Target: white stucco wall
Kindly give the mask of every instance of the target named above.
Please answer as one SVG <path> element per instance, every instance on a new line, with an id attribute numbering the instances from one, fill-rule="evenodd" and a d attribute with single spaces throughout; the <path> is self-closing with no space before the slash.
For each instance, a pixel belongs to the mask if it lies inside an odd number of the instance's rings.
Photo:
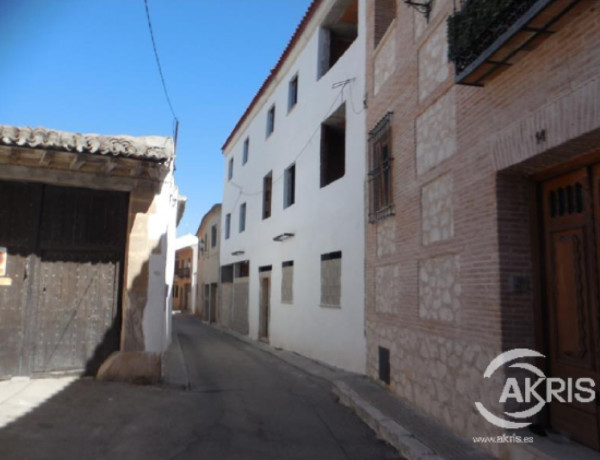
<path id="1" fill-rule="evenodd" d="M 156 353 L 163 353 L 171 342 L 172 295 L 175 254 L 177 207 L 178 190 L 174 183 L 172 165 L 169 173 L 165 179 L 160 192 L 154 199 L 153 204 L 156 208 L 156 212 L 148 216 L 148 239 L 159 242 L 160 250 L 156 250 L 151 254 L 149 262 L 148 296 L 143 318 L 143 328 L 145 347 L 145 351 Z"/>
<path id="2" fill-rule="evenodd" d="M 324 1 L 276 79 L 224 152 L 225 171 L 221 229 L 221 265 L 250 260 L 249 309 L 250 336 L 257 339 L 259 316 L 259 266 L 272 265 L 270 343 L 274 346 L 298 352 L 306 356 L 349 370 L 363 373 L 365 368 L 364 295 L 364 222 L 365 141 L 364 81 L 366 20 L 364 1 L 359 1 L 359 36 L 347 51 L 325 75 L 317 79 L 319 40 L 319 27 L 334 1 Z M 320 159 L 321 125 L 344 101 L 346 105 L 346 143 L 345 176 L 320 189 Z M 342 251 L 341 308 L 320 307 L 320 255 L 334 251 Z M 281 304 L 281 262 L 294 260 L 293 304 Z M 296 167 L 296 191 L 295 204 L 283 210 L 283 171 L 295 161 Z M 272 169 L 273 176 L 272 216 L 262 221 L 262 178 Z M 288 113 L 288 82 L 297 73 L 299 78 L 298 104 Z M 276 106 L 275 131 L 265 139 L 267 112 L 274 102 Z M 239 206 L 247 202 L 246 230 L 239 234 Z M 248 135 L 250 139 L 249 161 L 242 166 L 243 143 Z M 231 237 L 224 240 L 225 216 L 231 212 Z M 294 237 L 282 243 L 274 242 L 273 237 L 284 232 L 295 233 Z M 227 181 L 227 163 L 234 157 L 234 172 L 232 181 Z M 331 88 L 333 84 L 349 79 L 353 80 L 344 87 Z M 231 253 L 242 250 L 245 254 L 237 257 Z"/>

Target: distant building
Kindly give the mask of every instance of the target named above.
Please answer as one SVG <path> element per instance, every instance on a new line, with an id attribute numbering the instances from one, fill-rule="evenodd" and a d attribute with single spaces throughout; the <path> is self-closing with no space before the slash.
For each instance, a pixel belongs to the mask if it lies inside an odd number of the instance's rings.
<path id="1" fill-rule="evenodd" d="M 214 205 L 203 217 L 197 232 L 198 244 L 197 296 L 196 303 L 196 313 L 202 316 L 203 320 L 211 323 L 216 322 L 221 322 L 222 316 L 219 311 L 220 293 L 220 248 L 222 235 L 221 232 L 221 203 Z"/>
<path id="2" fill-rule="evenodd" d="M 0 371 L 0 379 L 23 375 L 39 375 L 58 372 L 78 372 L 93 375 L 111 353 L 118 352 L 117 361 L 128 351 L 152 354 L 155 364 L 170 342 L 171 322 L 171 291 L 176 221 L 180 207 L 173 176 L 173 143 L 171 138 L 157 137 L 107 136 L 92 134 L 78 134 L 42 128 L 31 129 L 0 125 Z M 146 361 L 149 356 L 127 355 L 127 363 L 137 356 Z"/>
<path id="3" fill-rule="evenodd" d="M 318 0 L 313 2 L 281 57 L 222 147 L 225 167 L 221 241 L 221 302 L 222 320 L 241 333 L 348 370 L 365 372 L 364 292 L 364 218 L 365 138 L 364 81 L 366 26 L 365 3 L 354 0 Z"/>
<path id="4" fill-rule="evenodd" d="M 173 300 L 173 309 L 188 313 L 195 313 L 197 289 L 196 290 L 197 272 L 197 261 L 198 241 L 197 237 L 191 234 L 188 234 L 177 238 L 175 245 L 176 247 L 175 262 Z"/>
<path id="5" fill-rule="evenodd" d="M 474 435 L 499 435 L 504 431 L 485 420 L 475 407 L 477 400 L 499 417 L 538 423 L 538 432 L 548 427 L 594 449 L 600 449 L 600 412 L 597 401 L 586 404 L 550 403 L 541 414 L 523 420 L 509 417 L 516 407 L 499 402 L 507 372 L 502 368 L 489 379 L 482 377 L 487 366 L 499 353 L 515 348 L 535 349 L 548 357 L 535 362 L 550 377 L 575 378 L 582 375 L 600 383 L 598 272 L 600 185 L 600 12 L 597 1 L 434 1 L 427 21 L 425 6 L 420 11 L 398 0 L 368 1 L 366 37 L 367 60 L 368 200 L 366 242 L 367 373 L 421 411 L 470 441 Z M 533 445 L 480 444 L 501 458 L 548 458 Z M 556 458 L 579 458 L 579 454 L 561 451 Z"/>

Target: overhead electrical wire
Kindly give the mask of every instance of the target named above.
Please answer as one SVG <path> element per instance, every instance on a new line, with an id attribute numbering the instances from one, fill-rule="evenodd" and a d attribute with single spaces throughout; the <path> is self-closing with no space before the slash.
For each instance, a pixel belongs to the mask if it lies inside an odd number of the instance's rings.
<path id="1" fill-rule="evenodd" d="M 146 15 L 155 57 L 165 97 L 174 120 L 174 140 L 176 145 L 177 139 L 177 135 L 179 123 L 179 120 L 175 112 L 167 87 L 162 68 L 157 48 L 152 26 L 148 4 L 148 0 L 144 0 Z"/>
<path id="2" fill-rule="evenodd" d="M 358 111 L 354 109 L 354 102 L 352 98 L 352 84 L 355 79 L 348 79 L 332 87 L 332 90 L 341 86 L 341 89 L 332 101 L 325 113 L 325 118 L 329 117 L 333 112 L 333 110 L 340 98 L 342 102 L 345 102 L 344 93 L 344 88 L 349 85 L 350 86 L 349 97 L 352 107 L 352 111 L 356 114 L 364 113 L 364 107 Z M 233 212 L 242 195 L 250 197 L 262 194 L 264 190 L 252 191 L 246 191 L 244 187 L 231 180 L 230 179 L 229 184 L 238 190 L 238 195 L 230 211 Z M 311 134 L 306 142 L 295 157 L 292 163 L 296 163 L 302 155 L 306 152 L 309 145 L 311 145 L 316 134 L 320 131 L 321 125 L 318 125 L 314 131 Z M 272 186 L 284 177 L 285 172 L 281 172 L 277 177 L 272 180 Z"/>

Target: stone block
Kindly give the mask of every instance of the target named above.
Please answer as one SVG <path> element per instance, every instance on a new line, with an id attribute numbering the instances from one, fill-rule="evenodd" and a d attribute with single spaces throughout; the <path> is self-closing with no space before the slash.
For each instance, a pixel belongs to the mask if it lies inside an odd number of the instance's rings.
<path id="1" fill-rule="evenodd" d="M 422 190 L 421 198 L 422 206 L 422 240 L 424 246 L 439 241 L 448 240 L 454 236 L 453 199 L 453 180 L 451 175 L 447 174 L 424 186 Z"/>
<path id="2" fill-rule="evenodd" d="M 459 279 L 460 266 L 459 257 L 455 255 L 448 255 L 420 261 L 419 266 L 419 316 L 423 319 L 451 322 L 458 322 L 460 310 L 460 299 L 461 287 Z"/>
<path id="3" fill-rule="evenodd" d="M 156 353 L 142 352 L 143 351 L 126 352 L 121 351 L 112 353 L 107 360 L 103 363 L 98 372 L 97 379 L 104 381 L 117 381 L 138 384 L 155 384 L 159 382 L 161 377 L 161 355 Z"/>
<path id="4" fill-rule="evenodd" d="M 417 173 L 421 174 L 429 170 L 454 154 L 456 150 L 456 116 L 455 89 L 451 89 L 443 96 L 426 110 L 416 121 L 417 141 L 416 157 L 417 167 Z"/>

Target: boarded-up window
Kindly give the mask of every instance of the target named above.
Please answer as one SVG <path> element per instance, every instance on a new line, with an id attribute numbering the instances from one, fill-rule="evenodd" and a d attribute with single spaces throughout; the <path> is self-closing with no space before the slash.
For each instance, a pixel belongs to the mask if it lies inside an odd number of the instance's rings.
<path id="1" fill-rule="evenodd" d="M 294 263 L 293 261 L 287 261 L 282 263 L 282 273 L 281 296 L 281 303 L 293 303 L 293 285 Z"/>
<path id="2" fill-rule="evenodd" d="M 342 252 L 340 251 L 333 252 L 321 255 L 321 305 L 328 307 L 339 307 L 341 303 L 341 284 L 342 262 Z"/>
<path id="3" fill-rule="evenodd" d="M 392 113 L 388 113 L 375 127 L 369 134 L 369 171 L 368 175 L 369 187 L 369 221 L 374 222 L 392 214 L 394 210 L 393 198 L 392 175 L 392 140 L 391 125 Z"/>

